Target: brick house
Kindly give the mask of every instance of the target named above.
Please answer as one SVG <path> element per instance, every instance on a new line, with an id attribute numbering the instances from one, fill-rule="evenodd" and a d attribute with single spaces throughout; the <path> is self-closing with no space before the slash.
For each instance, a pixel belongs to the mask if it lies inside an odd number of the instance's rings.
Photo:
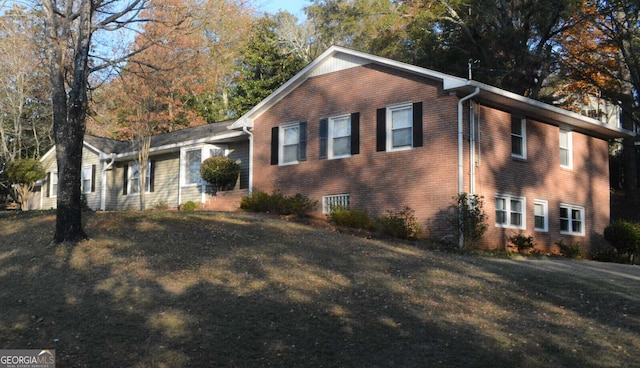
<path id="1" fill-rule="evenodd" d="M 540 249 L 553 251 L 557 241 L 577 243 L 589 250 L 603 243 L 602 232 L 609 222 L 608 140 L 633 134 L 618 127 L 480 83 L 340 47 L 332 47 L 281 87 L 229 127 L 250 132 L 249 189 L 288 194 L 301 193 L 321 202 L 324 213 L 332 203 L 347 203 L 351 208 L 365 210 L 373 217 L 408 206 L 413 209 L 427 236 L 438 238 L 457 237 L 448 220 L 454 199 L 460 191 L 483 196 L 489 227 L 482 245 L 487 248 L 504 248 L 507 237 L 517 233 L 531 235 Z"/>
<path id="2" fill-rule="evenodd" d="M 228 130 L 232 121 L 225 121 L 152 136 L 145 190 L 145 207 L 148 209 L 160 204 L 175 208 L 188 201 L 192 201 L 204 208 L 222 210 L 236 209 L 241 197 L 248 194 L 249 166 L 249 147 L 247 135 L 240 130 Z M 136 160 L 138 152 L 133 146 L 131 141 L 122 141 L 86 135 L 83 148 L 81 189 L 89 207 L 95 210 L 115 210 L 138 209 L 140 201 L 140 173 Z M 200 177 L 200 165 L 205 159 L 215 155 L 226 156 L 239 163 L 241 171 L 234 191 L 213 193 L 210 187 Z M 38 183 L 30 198 L 30 209 L 47 209 L 56 207 L 57 179 L 57 167 L 54 146 L 41 159 L 46 172 L 46 178 Z"/>

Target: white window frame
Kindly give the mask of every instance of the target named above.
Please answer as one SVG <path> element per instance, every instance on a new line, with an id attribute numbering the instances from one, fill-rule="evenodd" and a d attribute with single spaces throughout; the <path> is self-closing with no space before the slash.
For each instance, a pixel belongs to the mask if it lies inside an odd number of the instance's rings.
<path id="1" fill-rule="evenodd" d="M 348 209 L 350 205 L 350 194 L 340 194 L 336 195 L 328 195 L 322 197 L 322 210 L 323 214 L 331 213 L 331 207 L 335 205 L 342 206 Z"/>
<path id="2" fill-rule="evenodd" d="M 300 148 L 300 122 L 296 122 L 294 123 L 290 123 L 283 125 L 278 129 L 279 133 L 279 148 L 278 146 L 279 154 L 279 159 L 278 161 L 280 166 L 283 166 L 297 164 L 300 162 L 297 154 L 296 155 L 296 159 L 292 161 L 285 161 L 285 137 L 287 129 L 298 128 L 297 143 L 288 145 L 289 146 L 297 146 L 297 152 L 299 152 Z"/>
<path id="3" fill-rule="evenodd" d="M 585 229 L 586 228 L 585 209 L 583 206 L 573 205 L 565 203 L 560 203 L 559 210 L 560 211 L 559 215 L 560 221 L 559 225 L 561 234 L 565 235 L 584 236 L 586 232 Z M 580 231 L 573 231 L 573 216 L 575 210 L 580 216 L 579 220 L 581 225 L 580 227 Z M 567 221 L 570 230 L 562 230 L 562 220 Z M 567 213 L 569 217 L 561 217 L 561 213 L 563 208 L 567 208 Z"/>
<path id="4" fill-rule="evenodd" d="M 328 127 L 328 159 L 335 159 L 346 158 L 351 157 L 351 115 L 349 114 L 342 115 L 329 118 Z M 349 138 L 349 148 L 347 153 L 340 155 L 336 155 L 334 151 L 334 140 L 339 138 Z M 336 121 L 345 120 L 346 118 L 348 130 L 348 135 L 337 137 L 336 134 L 337 132 L 335 128 Z"/>
<path id="5" fill-rule="evenodd" d="M 535 231 L 542 232 L 548 232 L 548 223 L 549 219 L 548 204 L 548 200 L 534 199 L 534 227 Z M 543 226 L 544 227 L 538 227 L 535 221 L 536 217 L 540 217 L 539 216 L 536 212 L 536 207 L 539 206 L 542 208 Z"/>
<path id="6" fill-rule="evenodd" d="M 58 172 L 56 171 L 52 171 L 50 175 L 49 190 L 50 199 L 51 198 L 55 198 L 57 197 L 58 179 Z"/>
<path id="7" fill-rule="evenodd" d="M 133 186 L 132 185 L 132 179 L 135 179 L 134 175 L 135 169 L 140 165 L 135 161 L 128 162 L 127 194 L 128 195 L 140 195 L 140 186 L 139 169 L 138 172 L 138 182 L 137 187 L 135 192 L 132 191 Z M 145 187 L 145 193 L 150 193 L 151 163 L 150 160 L 147 164 Z"/>
<path id="8" fill-rule="evenodd" d="M 573 169 L 573 157 L 572 132 L 566 129 L 560 128 L 559 133 L 559 152 L 563 152 L 563 150 L 567 151 L 567 158 L 568 162 L 565 164 L 563 164 L 560 153 L 559 153 L 560 157 L 560 167 L 567 169 Z M 562 145 L 562 134 L 566 134 L 567 141 L 567 145 L 566 147 Z"/>
<path id="9" fill-rule="evenodd" d="M 185 147 L 180 150 L 180 169 L 179 167 L 180 183 L 180 187 L 194 187 L 207 184 L 201 179 L 195 183 L 187 183 L 188 168 L 187 167 L 187 152 L 200 151 L 200 165 L 208 158 L 212 157 L 212 150 L 221 150 L 223 154 L 218 156 L 228 157 L 229 150 L 227 145 L 218 145 L 206 144 L 195 146 Z"/>
<path id="10" fill-rule="evenodd" d="M 511 157 L 519 159 L 527 159 L 527 144 L 526 123 L 526 119 L 522 118 L 512 117 L 511 122 L 510 128 L 511 146 Z M 522 154 L 514 154 L 513 137 L 517 137 L 521 139 L 521 146 Z M 520 120 L 521 134 L 514 134 L 512 125 L 515 120 Z"/>
<path id="11" fill-rule="evenodd" d="M 87 165 L 82 167 L 81 176 L 81 189 L 83 194 L 86 194 L 91 193 L 92 184 L 92 172 L 93 168 L 92 165 Z M 85 181 L 88 181 L 88 189 L 84 186 Z M 88 171 L 88 178 L 87 175 L 87 169 Z"/>
<path id="12" fill-rule="evenodd" d="M 413 148 L 413 103 L 408 102 L 399 104 L 387 106 L 386 111 L 386 145 L 387 151 L 397 151 L 408 150 Z M 394 135 L 393 122 L 393 112 L 401 110 L 408 110 L 409 126 L 410 126 L 409 143 L 408 145 L 403 145 L 395 147 L 393 139 Z M 406 129 L 406 127 L 395 129 L 397 130 Z"/>
<path id="13" fill-rule="evenodd" d="M 495 226 L 502 228 L 508 228 L 524 230 L 526 229 L 526 197 L 515 196 L 502 194 L 498 194 L 495 196 L 496 202 L 496 219 Z M 505 201 L 505 208 L 500 210 L 505 212 L 505 223 L 498 223 L 498 218 L 497 214 L 498 210 L 497 202 L 498 198 Z M 521 214 L 520 215 L 521 220 L 519 225 L 512 225 L 512 215 L 515 213 Z M 512 209 L 512 201 L 516 201 L 521 202 L 521 211 L 517 212 Z"/>

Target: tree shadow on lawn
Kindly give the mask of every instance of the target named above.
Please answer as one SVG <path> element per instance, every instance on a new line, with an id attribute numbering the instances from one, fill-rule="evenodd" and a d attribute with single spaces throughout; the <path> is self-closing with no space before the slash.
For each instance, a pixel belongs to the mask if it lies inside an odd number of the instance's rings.
<path id="1" fill-rule="evenodd" d="M 252 367 L 271 366 L 294 367 L 421 367 L 435 365 L 454 367 L 497 367 L 600 366 L 603 348 L 598 340 L 593 344 L 595 356 L 566 351 L 570 338 L 555 301 L 522 295 L 522 285 L 503 273 L 501 265 L 479 259 L 421 250 L 412 245 L 355 238 L 252 214 L 217 215 L 209 214 L 144 216 L 136 213 L 123 215 L 98 214 L 88 220 L 87 228 L 94 238 L 70 249 L 63 246 L 44 248 L 42 244 L 0 245 L 0 347 L 5 348 L 55 348 L 60 367 Z M 605 323 L 574 313 L 574 317 L 593 323 Z M 558 313 L 550 322 L 539 316 Z M 532 302 L 540 314 L 531 314 Z"/>

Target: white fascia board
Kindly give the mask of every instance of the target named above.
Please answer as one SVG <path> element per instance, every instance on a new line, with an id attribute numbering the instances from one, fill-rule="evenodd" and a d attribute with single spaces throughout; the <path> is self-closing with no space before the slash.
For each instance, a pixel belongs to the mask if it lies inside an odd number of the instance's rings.
<path id="1" fill-rule="evenodd" d="M 229 133 L 220 135 L 206 137 L 160 146 L 155 147 L 151 147 L 149 152 L 154 153 L 166 151 L 170 151 L 179 150 L 180 148 L 205 143 L 209 143 L 227 139 L 234 138 L 242 136 L 245 133 L 241 131 L 234 131 Z M 130 151 L 121 153 L 115 155 L 115 158 L 120 160 L 134 156 L 139 152 L 135 151 Z"/>
<path id="2" fill-rule="evenodd" d="M 40 159 L 41 162 L 44 162 L 48 157 L 49 156 L 55 152 L 56 148 L 55 144 L 54 146 L 47 151 Z"/>
<path id="3" fill-rule="evenodd" d="M 85 142 L 82 143 L 88 148 L 92 150 L 98 154 L 101 158 L 105 153 L 104 152 L 90 144 L 85 141 Z"/>

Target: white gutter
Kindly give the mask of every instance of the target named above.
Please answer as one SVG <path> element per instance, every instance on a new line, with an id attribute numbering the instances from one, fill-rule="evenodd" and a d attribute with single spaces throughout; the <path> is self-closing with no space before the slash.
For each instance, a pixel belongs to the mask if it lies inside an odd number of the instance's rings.
<path id="1" fill-rule="evenodd" d="M 105 212 L 106 208 L 106 192 L 107 176 L 106 172 L 111 168 L 115 160 L 115 154 L 112 153 L 109 158 L 112 160 L 107 164 L 107 165 L 103 167 L 101 174 L 101 183 L 100 206 L 100 210 Z"/>
<path id="2" fill-rule="evenodd" d="M 462 194 L 464 191 L 464 182 L 463 177 L 464 173 L 463 164 L 463 103 L 468 100 L 480 93 L 480 88 L 476 87 L 474 92 L 466 96 L 461 98 L 458 102 L 458 171 L 458 194 Z M 459 239 L 459 246 L 461 250 L 464 245 L 464 237 L 461 226 L 459 226 L 460 230 Z M 459 225 L 461 225 L 462 218 L 460 208 L 459 213 Z"/>
<path id="3" fill-rule="evenodd" d="M 249 137 L 249 146 L 250 144 L 249 151 L 249 186 L 248 184 L 249 193 L 251 193 L 253 188 L 253 161 L 254 163 L 253 156 L 253 135 L 248 129 L 247 125 L 243 125 L 242 129 Z"/>

